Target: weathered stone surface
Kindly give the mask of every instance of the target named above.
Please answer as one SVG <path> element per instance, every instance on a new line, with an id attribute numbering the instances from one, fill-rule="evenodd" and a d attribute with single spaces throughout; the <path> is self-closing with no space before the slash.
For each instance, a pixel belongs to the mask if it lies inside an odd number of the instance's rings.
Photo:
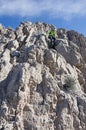
<path id="1" fill-rule="evenodd" d="M 68 31 L 64 29 L 56 29 L 56 44 L 55 49 L 51 48 L 48 48 L 49 40 L 47 35 L 47 31 L 52 28 L 56 28 L 52 25 L 49 25 L 45 23 L 39 22 L 35 23 L 28 22 L 24 23 L 21 23 L 19 27 L 15 31 L 10 28 L 5 28 L 0 24 L 0 129 L 3 130 L 86 130 L 86 38 L 82 35 L 74 31 Z"/>

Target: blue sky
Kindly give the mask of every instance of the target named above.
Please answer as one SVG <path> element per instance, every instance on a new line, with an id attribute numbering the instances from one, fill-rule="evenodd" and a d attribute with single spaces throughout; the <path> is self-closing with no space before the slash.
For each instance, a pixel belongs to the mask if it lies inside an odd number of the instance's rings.
<path id="1" fill-rule="evenodd" d="M 86 37 L 86 0 L 41 0 L 43 1 L 39 0 L 0 0 L 0 23 L 1 23 L 6 27 L 11 27 L 16 28 L 20 23 L 21 22 L 26 21 L 30 21 L 34 22 L 41 21 L 55 25 L 58 28 L 65 28 L 69 30 L 73 29 L 74 30 L 79 32 L 80 33 L 84 34 Z"/>

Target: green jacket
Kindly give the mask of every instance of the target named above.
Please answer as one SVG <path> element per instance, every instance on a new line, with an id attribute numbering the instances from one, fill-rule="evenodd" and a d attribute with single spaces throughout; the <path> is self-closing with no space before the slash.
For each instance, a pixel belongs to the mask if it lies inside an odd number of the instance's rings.
<path id="1" fill-rule="evenodd" d="M 56 37 L 56 33 L 55 30 L 51 30 L 49 31 L 48 32 L 48 36 L 51 36 Z"/>

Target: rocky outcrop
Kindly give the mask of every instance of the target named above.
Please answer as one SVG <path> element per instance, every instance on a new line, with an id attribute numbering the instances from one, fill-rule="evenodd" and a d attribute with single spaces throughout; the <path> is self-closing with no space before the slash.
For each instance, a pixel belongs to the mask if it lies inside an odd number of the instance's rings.
<path id="1" fill-rule="evenodd" d="M 57 29 L 53 25 L 49 25 L 45 23 L 40 22 L 36 23 L 27 22 L 25 23 L 21 23 L 19 27 L 15 30 L 9 28 L 5 28 L 0 24 L 0 130 L 86 130 L 86 38 L 82 35 L 74 31 L 68 31 L 64 29 Z M 52 28 L 56 29 L 56 44 L 55 49 L 49 47 L 50 43 L 46 32 Z"/>

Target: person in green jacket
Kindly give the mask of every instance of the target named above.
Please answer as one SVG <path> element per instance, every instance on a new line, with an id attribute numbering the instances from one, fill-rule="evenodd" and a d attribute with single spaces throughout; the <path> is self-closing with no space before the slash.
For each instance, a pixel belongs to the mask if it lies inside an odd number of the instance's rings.
<path id="1" fill-rule="evenodd" d="M 55 43 L 56 39 L 55 36 L 56 38 L 56 33 L 55 29 L 53 29 L 49 31 L 48 34 L 48 38 L 50 39 L 50 43 L 49 47 L 52 48 L 56 49 L 55 48 Z"/>

